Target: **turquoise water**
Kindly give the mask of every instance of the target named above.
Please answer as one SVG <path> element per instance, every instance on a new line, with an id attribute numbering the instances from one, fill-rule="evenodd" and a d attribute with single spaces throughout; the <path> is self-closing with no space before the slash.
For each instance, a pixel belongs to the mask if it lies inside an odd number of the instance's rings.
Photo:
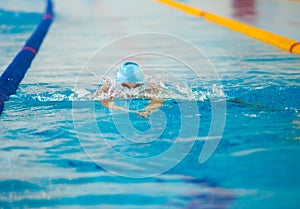
<path id="1" fill-rule="evenodd" d="M 6 103 L 5 110 L 1 117 L 0 136 L 0 208 L 269 208 L 298 208 L 299 190 L 300 183 L 299 176 L 300 95 L 299 78 L 300 59 L 298 55 L 293 55 L 200 19 L 196 19 L 152 1 L 145 0 L 109 1 L 95 1 L 77 0 L 71 1 L 61 0 L 55 2 L 56 18 L 38 55 L 17 93 Z M 155 118 L 145 119 L 129 113 L 129 118 L 135 128 L 140 131 L 154 131 L 144 136 L 144 140 L 152 140 L 152 134 L 163 132 L 155 143 L 125 143 L 121 140 L 110 112 L 98 103 L 79 95 L 82 91 L 93 92 L 97 87 L 98 78 L 92 73 L 80 74 L 88 59 L 98 50 L 117 38 L 143 32 L 155 32 L 175 35 L 196 45 L 212 62 L 220 79 L 204 76 L 197 79 L 188 73 L 182 74 L 184 68 L 167 62 L 162 66 L 166 69 L 172 68 L 172 73 L 186 80 L 197 99 L 192 101 L 183 98 L 166 100 L 160 109 L 165 115 L 165 120 L 159 120 L 151 126 L 151 121 Z M 108 171 L 87 156 L 85 144 L 101 137 L 91 126 L 96 123 L 102 134 L 118 151 L 137 158 L 148 157 L 159 154 L 171 147 L 178 134 L 178 129 L 182 124 L 192 128 L 185 131 L 178 145 L 184 149 L 197 127 L 195 143 L 185 157 L 176 165 L 160 174 L 145 178 L 130 178 L 119 176 Z M 9 63 L 39 22 L 45 1 L 37 1 L 4 0 L 0 6 L 0 64 L 3 70 Z M 211 124 L 213 102 L 226 101 L 226 121 L 222 138 L 215 152 L 205 163 L 199 165 L 199 155 L 202 149 Z M 123 175 L 130 167 L 115 160 L 104 146 L 97 144 L 105 163 L 112 163 Z M 265 1 L 256 1 L 258 14 L 265 15 L 273 13 L 265 9 Z M 279 26 L 260 19 L 257 23 L 278 30 Z M 144 100 L 128 102 L 133 109 L 148 102 Z M 162 65 L 159 60 L 154 60 L 148 68 L 154 69 Z M 173 159 L 165 158 L 155 165 L 164 166 Z M 222 89 L 224 95 L 214 92 L 215 84 Z M 167 47 L 183 50 L 171 41 Z M 232 4 L 226 4 L 223 11 L 232 11 Z M 200 117 L 200 126 L 190 124 L 188 118 L 196 123 Z M 195 59 L 192 55 L 183 52 L 188 60 Z M 290 19 L 283 10 L 282 21 Z M 106 55 L 113 58 L 117 53 L 112 51 Z M 166 121 L 167 125 L 162 130 L 160 121 Z M 124 113 L 118 113 L 114 116 L 119 117 L 123 120 Z M 180 115 L 180 107 L 185 109 L 184 115 Z M 293 22 L 288 22 L 287 27 L 292 29 Z M 293 36 L 297 36 L 297 32 L 289 31 Z M 277 5 L 273 1 L 269 0 L 270 5 Z M 173 82 L 172 89 L 179 87 Z M 300 3 L 293 2 L 293 8 Z M 157 112 L 157 118 L 164 117 Z M 194 1 L 184 1 L 193 5 Z M 134 47 L 138 42 L 130 42 Z"/>

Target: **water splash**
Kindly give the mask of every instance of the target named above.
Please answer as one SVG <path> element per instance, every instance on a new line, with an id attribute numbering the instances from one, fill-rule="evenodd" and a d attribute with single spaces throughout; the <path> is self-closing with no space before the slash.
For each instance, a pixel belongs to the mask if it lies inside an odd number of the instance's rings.
<path id="1" fill-rule="evenodd" d="M 200 86 L 192 87 L 192 82 L 178 82 L 177 80 L 173 80 L 162 74 L 158 74 L 154 75 L 147 75 L 147 84 L 138 87 L 134 89 L 130 89 L 122 86 L 121 84 L 109 79 L 110 78 L 104 77 L 102 78 L 100 84 L 105 85 L 111 86 L 106 93 L 98 89 L 91 97 L 92 99 L 96 99 L 98 100 L 110 98 L 155 98 L 176 99 L 192 101 L 203 101 L 207 100 L 212 97 L 217 98 L 226 97 L 221 87 L 214 84 L 208 89 Z M 81 93 L 86 92 L 83 90 L 76 90 Z M 156 87 L 162 88 L 157 91 Z"/>
<path id="2" fill-rule="evenodd" d="M 111 98 L 146 98 L 144 99 L 154 98 L 175 99 L 189 101 L 206 101 L 210 99 L 224 99 L 225 95 L 221 86 L 214 84 L 202 86 L 202 85 L 193 83 L 192 80 L 185 83 L 172 80 L 165 75 L 161 74 L 147 76 L 147 84 L 141 86 L 134 89 L 131 89 L 124 87 L 119 83 L 106 77 L 102 77 L 100 84 L 111 86 L 107 92 L 99 91 L 97 86 L 93 86 L 82 88 L 73 88 L 67 87 L 63 88 L 59 86 L 52 86 L 47 83 L 27 84 L 23 84 L 18 92 L 17 96 L 13 96 L 13 98 L 17 98 L 26 101 L 40 102 L 63 101 L 80 101 L 101 100 Z M 162 88 L 158 92 L 153 86 Z"/>

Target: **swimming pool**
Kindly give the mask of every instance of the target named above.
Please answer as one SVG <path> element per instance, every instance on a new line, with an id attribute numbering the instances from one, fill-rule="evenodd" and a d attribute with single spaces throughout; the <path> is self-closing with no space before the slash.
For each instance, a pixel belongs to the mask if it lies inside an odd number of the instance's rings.
<path id="1" fill-rule="evenodd" d="M 38 55 L 16 95 L 12 97 L 5 107 L 5 111 L 1 117 L 0 180 L 0 208 L 211 208 L 298 208 L 299 188 L 300 184 L 299 175 L 299 110 L 300 106 L 299 75 L 300 59 L 298 55 L 293 55 L 200 19 L 196 19 L 152 1 L 92 1 L 76 0 L 71 3 L 66 0 L 55 1 L 56 19 Z M 205 79 L 194 86 L 204 96 L 196 102 L 200 124 L 195 143 L 184 159 L 174 167 L 162 174 L 146 178 L 128 178 L 109 173 L 88 157 L 81 146 L 76 126 L 80 125 L 83 135 L 90 141 L 100 136 L 88 127 L 95 121 L 86 105 L 87 100 L 80 98 L 75 88 L 79 85 L 91 85 L 86 90 L 94 90 L 98 84 L 93 74 L 80 74 L 87 61 L 96 51 L 117 38 L 142 32 L 168 33 L 177 36 L 194 44 L 205 53 L 214 65 L 220 80 Z M 0 58 L 0 65 L 3 70 L 31 33 L 40 20 L 44 2 L 12 0 L 2 2 L 1 13 L 0 53 L 5 55 Z M 211 105 L 206 88 L 217 82 L 221 82 L 226 99 L 226 122 L 222 138 L 215 152 L 205 163 L 199 164 L 199 156 L 211 122 Z M 188 110 L 196 104 L 182 99 L 175 101 L 168 101 L 161 110 L 166 113 L 167 119 L 173 122 L 165 131 L 160 143 L 153 146 L 130 146 L 130 144 L 116 144 L 116 148 L 129 155 L 143 157 L 156 154 L 171 146 L 174 141 L 180 118 L 178 114 L 179 104 L 187 110 L 185 116 L 194 117 L 196 109 Z M 113 122 L 109 116 L 109 111 L 97 103 L 93 107 L 96 111 L 96 119 L 103 134 L 113 142 L 118 143 L 119 137 L 111 126 Z M 149 121 L 140 119 L 130 114 L 134 126 L 138 128 L 150 127 Z M 72 117 L 73 102 L 83 106 L 77 107 L 77 119 Z M 111 163 L 126 171 L 127 167 L 111 159 Z M 174 70 L 180 75 L 181 69 L 175 66 Z M 103 152 L 103 156 L 108 157 L 105 149 L 98 149 Z M 263 1 L 257 1 L 258 8 L 270 14 L 258 5 Z M 107 57 L 114 56 L 115 52 L 110 52 Z M 160 63 L 156 61 L 152 64 L 159 67 Z M 81 79 L 77 81 L 79 74 Z"/>

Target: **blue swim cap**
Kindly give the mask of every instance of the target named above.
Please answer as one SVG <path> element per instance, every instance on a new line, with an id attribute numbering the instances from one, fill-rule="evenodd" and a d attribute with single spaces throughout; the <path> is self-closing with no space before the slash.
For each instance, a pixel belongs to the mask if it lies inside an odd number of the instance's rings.
<path id="1" fill-rule="evenodd" d="M 145 76 L 142 70 L 138 64 L 134 62 L 126 62 L 117 70 L 116 75 L 116 81 L 119 82 L 123 82 L 140 83 L 145 83 Z"/>

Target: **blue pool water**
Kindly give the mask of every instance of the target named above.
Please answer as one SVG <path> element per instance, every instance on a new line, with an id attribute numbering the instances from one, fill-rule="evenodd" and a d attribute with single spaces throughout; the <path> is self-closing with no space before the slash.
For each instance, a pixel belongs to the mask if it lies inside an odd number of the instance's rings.
<path id="1" fill-rule="evenodd" d="M 40 51 L 16 95 L 10 98 L 1 117 L 0 136 L 0 208 L 217 208 L 299 208 L 300 170 L 299 166 L 300 152 L 300 92 L 299 81 L 300 57 L 262 43 L 200 19 L 195 18 L 150 0 L 104 1 L 70 0 L 55 1 L 56 18 Z M 98 86 L 98 73 L 81 73 L 88 59 L 100 48 L 120 37 L 141 32 L 154 32 L 174 35 L 190 42 L 202 50 L 214 65 L 218 78 L 208 76 L 204 70 L 198 79 L 185 72 L 186 68 L 156 59 L 145 67 L 152 69 L 161 68 L 173 70 L 170 79 L 160 80 L 156 75 L 157 82 L 169 83 L 176 76 L 186 80 L 194 99 L 190 100 L 178 97 L 185 94 L 181 83 L 173 83 L 169 86 L 182 92 L 173 91 L 174 98 L 165 101 L 163 107 L 149 119 L 144 119 L 132 114 L 117 112 L 112 114 L 99 103 L 91 100 L 84 93 L 92 93 Z M 3 71 L 40 21 L 45 1 L 3 0 L 0 5 L 0 67 Z M 199 164 L 199 157 L 210 128 L 214 104 L 226 101 L 226 121 L 222 138 L 216 150 L 205 163 Z M 178 143 L 177 155 L 161 158 L 153 164 L 137 164 L 138 168 L 117 160 L 111 154 L 105 144 L 96 143 L 103 137 L 117 151 L 137 159 L 147 158 L 158 155 L 171 148 L 181 131 L 182 135 Z M 148 132 L 143 138 L 144 143 L 129 142 L 121 138 L 117 128 L 125 128 L 125 134 L 132 134 L 123 121 L 128 118 L 135 130 Z M 126 174 L 138 177 L 136 171 L 147 165 L 146 170 L 141 170 L 140 175 L 168 165 L 181 154 L 187 152 L 178 163 L 161 173 L 145 178 L 127 178 Z M 187 61 L 195 62 L 195 58 L 172 41 L 157 46 L 163 49 L 167 47 L 185 55 Z M 291 38 L 297 39 L 298 30 L 291 29 L 297 20 L 291 22 L 284 9 L 281 14 Z M 272 11 L 267 10 L 265 0 L 256 0 L 257 17 L 272 15 Z M 275 32 L 283 27 L 259 18 L 253 24 L 266 25 Z M 121 101 L 133 109 L 146 104 L 147 100 Z M 299 3 L 286 1 L 285 7 L 293 11 Z M 232 4 L 224 4 L 224 11 L 232 11 Z M 109 57 L 117 56 L 116 50 L 105 53 Z M 191 141 L 195 142 L 190 151 L 185 152 Z M 277 5 L 279 1 L 268 0 L 270 5 Z M 128 44 L 134 48 L 138 42 L 133 41 Z M 194 5 L 196 1 L 181 1 Z M 178 131 L 181 126 L 191 128 Z M 151 143 L 157 134 L 159 139 Z M 208 9 L 214 5 L 207 3 Z"/>

